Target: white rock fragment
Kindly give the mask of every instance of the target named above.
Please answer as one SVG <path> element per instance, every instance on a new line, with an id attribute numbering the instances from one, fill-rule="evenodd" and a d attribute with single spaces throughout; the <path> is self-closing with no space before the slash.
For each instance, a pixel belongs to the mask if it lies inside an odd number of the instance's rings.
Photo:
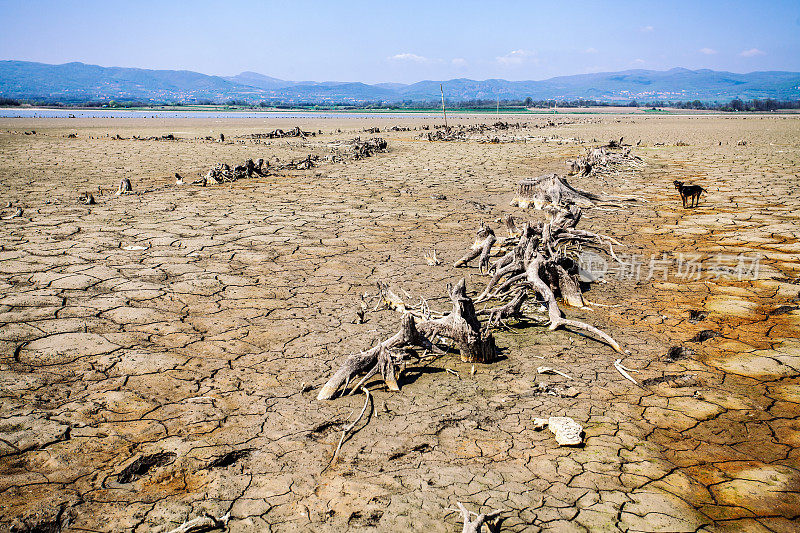
<path id="1" fill-rule="evenodd" d="M 573 446 L 580 445 L 583 441 L 582 435 L 583 431 L 583 427 L 579 424 L 569 417 L 549 417 L 548 424 L 550 430 L 554 435 L 559 445 L 564 446 Z"/>
<path id="2" fill-rule="evenodd" d="M 580 445 L 583 441 L 583 427 L 579 424 L 569 417 L 550 417 L 549 419 L 539 418 L 534 419 L 533 424 L 535 430 L 543 430 L 546 426 L 554 435 L 559 446 L 575 446 Z"/>

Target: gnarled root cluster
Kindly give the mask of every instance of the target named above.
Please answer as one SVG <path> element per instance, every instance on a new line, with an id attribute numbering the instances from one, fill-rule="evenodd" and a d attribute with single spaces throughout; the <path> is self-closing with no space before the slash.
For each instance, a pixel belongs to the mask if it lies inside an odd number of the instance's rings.
<path id="1" fill-rule="evenodd" d="M 575 188 L 568 183 L 566 178 L 557 174 L 549 174 L 533 178 L 527 178 L 519 181 L 517 193 L 509 204 L 513 206 L 517 206 L 525 209 L 532 206 L 536 209 L 552 208 L 559 209 L 570 204 L 574 204 L 582 208 L 588 208 L 598 206 L 622 207 L 622 202 L 637 201 L 641 199 L 631 197 L 627 198 L 602 194 L 597 194 Z"/>
<path id="2" fill-rule="evenodd" d="M 336 141 L 329 144 L 331 154 L 325 157 L 325 160 L 330 162 L 355 161 L 367 158 L 379 153 L 388 152 L 388 142 L 384 139 L 380 137 L 375 137 L 363 140 L 359 136 L 348 141 Z M 368 132 L 375 132 L 380 129 L 376 127 L 364 130 Z"/>
<path id="3" fill-rule="evenodd" d="M 548 221 L 539 223 L 527 222 L 521 226 L 509 215 L 505 220 L 508 236 L 500 240 L 489 226 L 482 224 L 472 248 L 453 265 L 459 268 L 478 258 L 478 268 L 491 276 L 487 284 L 474 301 L 467 294 L 464 278 L 454 287 L 447 286 L 453 309 L 449 314 L 434 314 L 423 298 L 419 304 L 410 304 L 383 284 L 379 284 L 379 305 L 404 313 L 402 325 L 397 333 L 367 351 L 351 355 L 320 390 L 318 400 L 331 399 L 341 387 L 346 388 L 359 375 L 366 374 L 353 390 L 357 389 L 368 379 L 380 373 L 390 390 L 398 390 L 396 368 L 406 360 L 410 348 L 417 346 L 438 353 L 445 353 L 437 344 L 438 339 L 448 339 L 459 349 L 462 361 L 487 363 L 495 359 L 496 350 L 492 329 L 503 326 L 506 319 L 522 317 L 529 309 L 524 306 L 529 301 L 537 303 L 546 314 L 532 318 L 552 330 L 563 327 L 582 330 L 621 352 L 621 347 L 610 335 L 589 324 L 564 317 L 556 299 L 557 295 L 569 306 L 585 308 L 580 282 L 596 281 L 591 272 L 582 271 L 578 255 L 585 249 L 599 250 L 616 259 L 612 246 L 621 244 L 610 237 L 577 228 L 582 214 L 581 205 L 592 206 L 599 196 L 572 188 L 561 176 L 553 174 L 521 182 L 518 196 L 548 212 Z M 497 305 L 476 311 L 474 303 L 494 301 Z M 478 318 L 482 316 L 488 317 L 482 327 Z M 362 320 L 366 304 L 362 301 Z M 491 257 L 498 257 L 492 265 Z"/>
<path id="4" fill-rule="evenodd" d="M 278 168 L 292 170 L 307 170 L 316 167 L 316 162 L 320 159 L 318 155 L 309 154 L 307 157 L 296 162 L 292 161 Z"/>
<path id="5" fill-rule="evenodd" d="M 547 315 L 545 321 L 551 330 L 561 327 L 570 327 L 583 330 L 599 338 L 617 351 L 621 351 L 619 344 L 609 335 L 591 325 L 578 321 L 564 318 L 556 300 L 557 293 L 568 306 L 585 307 L 580 284 L 581 279 L 590 279 L 590 274 L 582 272 L 578 259 L 578 253 L 584 249 L 595 249 L 606 252 L 614 258 L 613 245 L 619 243 L 607 236 L 575 228 L 581 216 L 581 209 L 573 203 L 565 207 L 550 209 L 550 221 L 543 223 L 526 223 L 520 232 L 510 216 L 506 221 L 511 236 L 503 240 L 495 251 L 490 251 L 488 255 L 502 255 L 487 269 L 492 276 L 475 302 L 498 301 L 500 305 L 482 310 L 477 314 L 490 317 L 485 328 L 500 326 L 505 318 L 522 316 L 522 306 L 525 301 L 533 299 L 543 305 Z"/>
<path id="6" fill-rule="evenodd" d="M 317 132 L 305 132 L 298 126 L 297 126 L 287 131 L 280 129 L 273 130 L 272 132 L 250 134 L 239 137 L 239 138 L 252 139 L 265 139 L 288 138 L 298 137 L 304 139 L 309 136 L 315 136 Z"/>
<path id="7" fill-rule="evenodd" d="M 384 138 L 376 137 L 362 141 L 359 137 L 351 140 L 353 159 L 357 160 L 369 157 L 376 153 L 388 151 L 388 143 Z"/>
<path id="8" fill-rule="evenodd" d="M 430 141 L 459 141 L 476 140 L 484 142 L 492 142 L 495 138 L 499 144 L 501 139 L 488 135 L 497 132 L 501 132 L 513 129 L 518 130 L 527 126 L 527 124 L 511 123 L 498 121 L 493 124 L 460 125 L 456 126 L 446 126 L 441 128 L 437 128 L 435 132 L 419 135 L 424 138 Z"/>
<path id="9" fill-rule="evenodd" d="M 583 212 L 574 202 L 548 208 L 549 222 L 525 223 L 521 229 L 510 215 L 505 220 L 509 235 L 499 241 L 492 229 L 484 224 L 478 232 L 478 239 L 469 252 L 454 265 L 465 266 L 480 255 L 479 266 L 492 276 L 475 301 L 467 295 L 465 279 L 447 290 L 453 307 L 449 314 L 434 314 L 423 299 L 417 304 L 410 304 L 383 284 L 379 284 L 379 305 L 404 313 L 401 329 L 396 333 L 371 349 L 349 356 L 318 393 L 318 400 L 332 399 L 340 388 L 346 389 L 357 376 L 365 374 L 352 390 L 356 390 L 371 377 L 380 374 L 390 390 L 399 390 L 396 377 L 396 368 L 405 362 L 410 348 L 421 347 L 436 353 L 445 353 L 437 344 L 438 339 L 449 339 L 459 350 L 462 361 L 488 363 L 495 359 L 496 350 L 492 329 L 503 325 L 506 319 L 523 317 L 523 305 L 529 301 L 539 302 L 547 315 L 537 318 L 551 330 L 563 327 L 584 330 L 621 353 L 621 347 L 610 335 L 589 324 L 564 317 L 555 297 L 559 295 L 568 306 L 584 307 L 580 281 L 591 279 L 590 273 L 582 272 L 577 255 L 583 248 L 604 251 L 614 258 L 613 245 L 620 244 L 610 237 L 576 228 Z M 474 303 L 491 300 L 499 304 L 476 312 Z M 482 316 L 488 317 L 483 327 L 478 318 Z M 499 257 L 491 266 L 490 257 Z"/>
<path id="10" fill-rule="evenodd" d="M 351 381 L 361 374 L 366 374 L 353 389 L 356 390 L 368 379 L 380 373 L 390 390 L 399 390 L 396 378 L 396 368 L 404 362 L 408 348 L 419 347 L 438 353 L 445 353 L 436 343 L 441 338 L 450 339 L 460 351 L 462 361 L 486 363 L 493 361 L 496 355 L 495 339 L 490 332 L 482 332 L 472 300 L 467 294 L 465 280 L 461 279 L 454 287 L 448 286 L 448 291 L 452 304 L 452 312 L 443 316 L 417 322 L 413 313 L 408 312 L 404 315 L 400 330 L 389 338 L 370 349 L 350 356 L 321 389 L 317 396 L 318 400 L 327 400 L 332 398 L 342 386 L 346 389 Z M 395 295 L 391 295 L 391 300 L 400 300 Z"/>
<path id="11" fill-rule="evenodd" d="M 270 165 L 261 158 L 255 162 L 250 158 L 242 165 L 237 165 L 232 168 L 226 163 L 220 164 L 209 170 L 205 176 L 191 183 L 204 186 L 233 182 L 245 178 L 251 178 L 255 175 L 262 176 L 266 176 L 266 169 L 263 167 Z"/>
<path id="12" fill-rule="evenodd" d="M 479 270 L 484 271 L 489 265 L 490 253 L 497 240 L 494 231 L 489 227 L 483 224 L 477 233 L 477 237 L 470 250 L 464 256 L 454 263 L 454 267 L 458 268 L 465 265 L 470 261 L 480 256 L 479 263 Z"/>
<path id="13" fill-rule="evenodd" d="M 574 160 L 568 160 L 566 163 L 571 175 L 585 176 L 606 171 L 612 168 L 624 165 L 631 167 L 639 167 L 643 165 L 641 158 L 631 154 L 631 147 L 623 145 L 621 141 L 611 141 L 608 145 L 595 148 L 590 148 L 584 155 L 580 156 Z"/>

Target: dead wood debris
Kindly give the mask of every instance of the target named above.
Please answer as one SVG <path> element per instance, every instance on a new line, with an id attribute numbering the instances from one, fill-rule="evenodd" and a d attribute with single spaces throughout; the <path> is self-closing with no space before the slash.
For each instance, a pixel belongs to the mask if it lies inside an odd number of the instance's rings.
<path id="1" fill-rule="evenodd" d="M 353 158 L 357 160 L 369 157 L 376 153 L 385 152 L 388 148 L 388 144 L 386 140 L 379 137 L 364 140 L 363 142 L 359 137 L 351 141 Z"/>
<path id="2" fill-rule="evenodd" d="M 620 244 L 609 237 L 575 228 L 581 216 L 581 209 L 573 203 L 567 208 L 563 207 L 550 211 L 550 222 L 534 224 L 529 222 L 524 225 L 519 237 L 509 237 L 500 242 L 496 252 L 491 251 L 489 255 L 502 255 L 487 270 L 492 276 L 484 289 L 476 298 L 476 302 L 495 300 L 501 303 L 497 306 L 480 310 L 479 315 L 489 315 L 488 327 L 501 326 L 503 320 L 509 318 L 519 318 L 523 313 L 522 305 L 526 300 L 533 299 L 542 304 L 547 314 L 547 319 L 543 321 L 552 330 L 561 327 L 576 328 L 586 331 L 599 338 L 618 352 L 622 351 L 618 343 L 610 336 L 591 325 L 578 321 L 564 318 L 555 300 L 558 293 L 568 306 L 585 308 L 579 281 L 580 268 L 578 252 L 587 248 L 603 251 L 613 256 L 612 244 Z M 510 227 L 517 229 L 518 225 L 512 219 Z"/>
<path id="3" fill-rule="evenodd" d="M 131 182 L 129 178 L 124 178 L 120 181 L 117 192 L 115 194 L 118 196 L 128 193 L 132 192 L 132 186 Z"/>
<path id="4" fill-rule="evenodd" d="M 365 403 L 359 415 L 354 421 L 344 428 L 343 432 L 336 449 L 329 463 L 323 471 L 327 470 L 331 466 L 335 463 L 342 446 L 347 436 L 361 419 L 364 415 L 371 402 L 371 396 L 368 389 L 359 385 L 357 387 L 365 393 Z"/>
<path id="5" fill-rule="evenodd" d="M 625 378 L 630 381 L 634 384 L 638 386 L 639 384 L 628 372 L 638 372 L 638 371 L 626 367 L 622 365 L 622 359 L 618 359 L 614 361 L 613 365 L 618 372 Z"/>
<path id="6" fill-rule="evenodd" d="M 456 502 L 459 509 L 448 509 L 449 512 L 459 512 L 463 521 L 463 526 L 462 533 L 480 533 L 482 529 L 483 524 L 491 521 L 507 510 L 503 509 L 495 510 L 488 513 L 482 513 L 480 514 L 467 510 L 465 506 L 460 502 Z M 475 516 L 475 520 L 471 520 L 471 516 Z"/>
<path id="7" fill-rule="evenodd" d="M 491 274 L 491 279 L 475 300 L 468 296 L 464 279 L 447 290 L 454 307 L 450 313 L 433 318 L 425 300 L 412 306 L 383 284 L 379 284 L 379 305 L 404 313 L 402 326 L 396 334 L 368 350 L 349 356 L 318 393 L 318 400 L 330 400 L 342 386 L 346 387 L 357 375 L 366 374 L 359 385 L 379 372 L 390 390 L 399 390 L 394 369 L 404 363 L 410 347 L 418 346 L 433 351 L 444 351 L 437 344 L 437 338 L 448 338 L 458 346 L 463 362 L 491 362 L 495 357 L 495 347 L 491 329 L 505 326 L 504 321 L 511 318 L 520 318 L 531 309 L 522 307 L 529 300 L 536 302 L 545 313 L 545 317 L 538 316 L 533 319 L 551 330 L 563 327 L 582 330 L 594 336 L 618 352 L 622 352 L 619 342 L 605 332 L 589 324 L 564 317 L 556 300 L 557 293 L 567 305 L 585 308 L 580 282 L 579 252 L 587 248 L 606 252 L 614 258 L 613 244 L 621 244 L 607 236 L 576 228 L 583 212 L 574 199 L 591 197 L 566 185 L 558 176 L 552 175 L 546 180 L 539 180 L 530 187 L 531 196 L 544 199 L 541 204 L 550 203 L 548 222 L 526 223 L 521 228 L 510 216 L 505 220 L 510 236 L 499 242 L 492 228 L 483 223 L 471 249 L 455 263 L 455 267 L 464 266 L 479 256 L 478 268 Z M 499 305 L 475 311 L 474 303 L 495 300 Z M 479 321 L 480 315 L 489 317 L 483 326 Z M 491 265 L 491 256 L 501 256 Z"/>
<path id="8" fill-rule="evenodd" d="M 147 473 L 153 467 L 163 466 L 172 462 L 175 458 L 177 454 L 170 452 L 159 452 L 159 453 L 143 456 L 137 459 L 130 464 L 117 475 L 117 482 L 121 484 L 126 484 L 136 480 Z"/>
<path id="9" fill-rule="evenodd" d="M 702 330 L 689 341 L 692 342 L 696 342 L 701 343 L 714 338 L 722 336 L 720 333 L 713 330 Z"/>
<path id="10" fill-rule="evenodd" d="M 325 158 L 331 162 L 355 161 L 367 158 L 379 153 L 388 152 L 388 141 L 380 137 L 376 137 L 362 140 L 359 136 L 348 141 L 329 143 L 331 154 Z"/>
<path id="11" fill-rule="evenodd" d="M 19 207 L 16 207 L 13 212 L 7 215 L 1 216 L 2 220 L 10 220 L 12 219 L 21 217 L 23 213 L 23 209 Z"/>
<path id="12" fill-rule="evenodd" d="M 436 266 L 442 264 L 441 260 L 437 256 L 437 252 L 434 247 L 430 252 L 424 252 L 424 258 L 426 262 L 429 266 Z"/>
<path id="13" fill-rule="evenodd" d="M 552 208 L 557 210 L 567 208 L 571 203 L 583 208 L 599 206 L 606 206 L 614 208 L 623 208 L 623 203 L 638 201 L 647 201 L 642 199 L 633 197 L 620 197 L 594 193 L 578 189 L 569 184 L 566 178 L 557 174 L 550 174 L 531 178 L 525 178 L 518 183 L 517 193 L 509 205 L 525 209 L 532 205 L 536 209 Z"/>
<path id="14" fill-rule="evenodd" d="M 544 374 L 559 375 L 569 380 L 573 380 L 574 378 L 567 374 L 561 371 L 545 366 L 541 366 L 537 367 L 537 374 Z"/>
<path id="15" fill-rule="evenodd" d="M 494 231 L 489 227 L 483 224 L 477 233 L 477 237 L 470 250 L 464 256 L 454 263 L 454 267 L 466 266 L 468 262 L 480 256 L 479 263 L 479 272 L 488 268 L 491 249 L 497 240 Z"/>
<path id="16" fill-rule="evenodd" d="M 399 390 L 396 378 L 396 367 L 403 363 L 407 353 L 404 348 L 418 346 L 427 350 L 444 353 L 443 349 L 436 345 L 434 340 L 441 337 L 450 339 L 458 348 L 463 362 L 480 362 L 487 363 L 495 360 L 496 352 L 494 338 L 490 332 L 483 332 L 477 317 L 472 299 L 467 295 L 465 279 L 461 279 L 455 286 L 448 285 L 448 293 L 452 303 L 451 312 L 438 318 L 431 318 L 417 323 L 414 316 L 400 298 L 390 296 L 393 302 L 400 301 L 396 304 L 396 309 L 404 313 L 400 330 L 391 337 L 366 351 L 351 355 L 321 389 L 317 397 L 318 400 L 330 400 L 343 385 L 346 389 L 347 384 L 359 374 L 366 373 L 361 383 L 380 372 L 389 390 Z"/>
<path id="17" fill-rule="evenodd" d="M 203 186 L 234 182 L 240 179 L 247 178 L 251 178 L 257 175 L 263 177 L 267 175 L 267 169 L 270 164 L 260 157 L 256 162 L 249 158 L 243 165 L 237 165 L 232 168 L 227 164 L 223 163 L 217 165 L 208 171 L 205 176 L 192 182 L 192 184 Z M 176 180 L 177 184 L 183 184 L 183 179 L 180 175 L 176 173 Z"/>
<path id="18" fill-rule="evenodd" d="M 292 138 L 296 137 L 304 139 L 310 136 L 316 136 L 316 132 L 308 132 L 304 131 L 298 126 L 297 126 L 287 131 L 280 129 L 276 129 L 270 132 L 250 134 L 236 137 L 242 139 L 265 139 L 288 138 Z"/>
<path id="19" fill-rule="evenodd" d="M 291 161 L 277 168 L 287 170 L 308 170 L 317 166 L 317 162 L 320 158 L 318 155 L 310 154 L 304 158 L 297 161 Z"/>
<path id="20" fill-rule="evenodd" d="M 620 141 L 611 141 L 608 145 L 589 149 L 584 155 L 580 156 L 573 160 L 568 160 L 566 163 L 571 175 L 586 176 L 603 173 L 622 168 L 629 169 L 635 168 L 636 169 L 643 167 L 644 164 L 640 157 L 631 154 L 631 147 L 624 148 Z"/>
<path id="21" fill-rule="evenodd" d="M 573 204 L 580 207 L 592 207 L 600 200 L 600 196 L 586 191 L 579 190 L 571 186 L 564 177 L 554 173 L 533 178 L 524 179 L 519 182 L 517 194 L 509 205 L 525 209 L 531 205 L 538 209 L 543 209 L 546 205 L 555 206 Z"/>
<path id="22" fill-rule="evenodd" d="M 135 140 L 150 141 L 172 141 L 179 140 L 172 134 L 166 134 L 159 136 L 153 136 L 143 137 L 136 135 L 131 138 Z M 117 137 L 118 139 L 122 139 L 118 136 Z"/>
<path id="23" fill-rule="evenodd" d="M 230 518 L 230 513 L 227 513 L 221 517 L 217 518 L 205 512 L 204 514 L 193 519 L 185 522 L 178 527 L 169 531 L 168 533 L 194 533 L 204 531 L 209 531 L 217 529 L 226 529 Z"/>
<path id="24" fill-rule="evenodd" d="M 495 133 L 514 129 L 519 130 L 528 126 L 526 124 L 502 122 L 498 121 L 493 124 L 485 124 L 450 126 L 436 127 L 435 131 L 421 134 L 420 137 L 432 142 L 437 141 L 464 141 L 475 140 L 481 143 L 486 143 L 497 144 L 501 142 L 509 142 L 517 139 L 509 139 L 505 137 L 501 140 Z"/>
<path id="25" fill-rule="evenodd" d="M 251 178 L 255 176 L 265 177 L 269 174 L 270 164 L 261 157 L 257 160 L 249 159 L 240 165 L 231 166 L 226 163 L 221 163 L 208 170 L 205 176 L 190 182 L 194 185 L 207 186 L 234 182 L 244 178 Z M 380 138 L 373 138 L 361 141 L 358 137 L 340 146 L 344 150 L 331 149 L 336 153 L 327 157 L 327 161 L 358 160 L 389 150 L 387 140 Z M 282 164 L 277 164 L 273 167 L 277 170 L 308 170 L 317 167 L 321 159 L 320 155 L 310 154 L 308 156 Z M 312 132 L 304 132 L 298 127 L 285 133 L 281 130 L 263 134 L 252 134 L 245 137 L 256 139 L 282 137 L 300 137 L 305 138 L 306 135 L 316 135 Z M 176 185 L 182 185 L 186 182 L 180 174 L 175 173 Z"/>
<path id="26" fill-rule="evenodd" d="M 83 204 L 86 205 L 94 205 L 96 202 L 94 197 L 92 193 L 90 192 L 84 192 L 79 196 L 78 201 Z"/>

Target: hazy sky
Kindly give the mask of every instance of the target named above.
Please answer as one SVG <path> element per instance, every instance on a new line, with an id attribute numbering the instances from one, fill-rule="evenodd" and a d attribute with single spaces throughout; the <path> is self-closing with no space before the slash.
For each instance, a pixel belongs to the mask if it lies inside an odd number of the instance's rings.
<path id="1" fill-rule="evenodd" d="M 76 61 L 107 66 L 192 70 L 209 74 L 230 75 L 249 70 L 284 79 L 326 81 L 403 82 L 460 77 L 476 79 L 503 78 L 511 80 L 544 79 L 552 76 L 640 68 L 663 70 L 674 67 L 699 68 L 745 72 L 760 70 L 800 70 L 800 1 L 600 1 L 596 2 L 448 1 L 303 1 L 260 2 L 230 1 L 12 1 L 0 0 L 0 58 L 57 63 Z"/>

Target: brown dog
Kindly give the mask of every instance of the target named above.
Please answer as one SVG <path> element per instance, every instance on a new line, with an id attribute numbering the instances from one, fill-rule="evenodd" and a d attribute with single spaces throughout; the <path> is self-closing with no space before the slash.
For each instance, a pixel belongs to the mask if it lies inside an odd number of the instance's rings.
<path id="1" fill-rule="evenodd" d="M 675 187 L 678 191 L 681 197 L 684 208 L 687 208 L 687 197 L 689 200 L 689 207 L 695 207 L 698 205 L 701 193 L 706 192 L 707 194 L 707 190 L 700 186 L 696 185 L 684 185 L 682 181 L 675 180 L 673 183 Z"/>

